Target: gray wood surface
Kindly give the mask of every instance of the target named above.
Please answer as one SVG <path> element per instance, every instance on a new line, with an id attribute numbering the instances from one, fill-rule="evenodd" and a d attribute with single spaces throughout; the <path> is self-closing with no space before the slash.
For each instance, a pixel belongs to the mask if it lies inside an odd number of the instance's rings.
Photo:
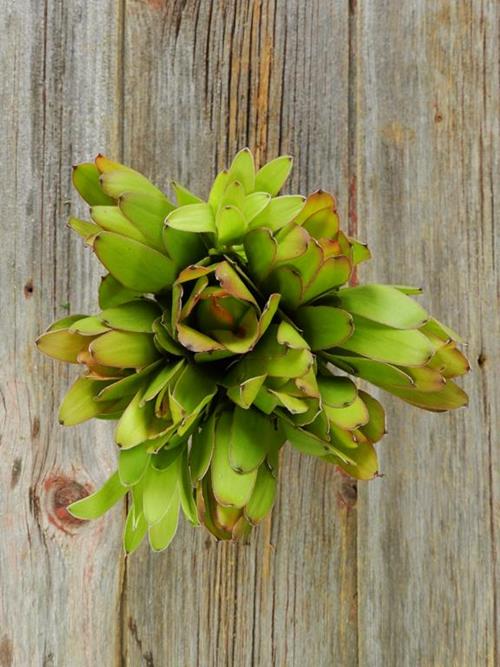
<path id="1" fill-rule="evenodd" d="M 495 0 L 450 1 L 242 0 L 0 0 L 0 137 L 4 151 L 0 167 L 3 201 L 1 278 L 0 453 L 0 667 L 126 665 L 152 667 L 216 666 L 467 667 L 498 665 L 498 560 L 499 509 L 498 422 L 498 284 L 496 276 L 499 175 L 499 9 Z M 306 191 L 321 186 L 336 193 L 345 226 L 369 241 L 375 259 L 361 271 L 362 279 L 411 283 L 425 287 L 423 303 L 466 337 L 473 373 L 463 382 L 471 397 L 470 409 L 444 416 L 419 412 L 385 395 L 390 433 L 379 446 L 383 478 L 357 485 L 321 463 L 287 452 L 275 513 L 252 537 L 250 545 L 216 544 L 202 532 L 183 525 L 169 551 L 152 555 L 145 546 L 126 560 L 119 544 L 124 507 L 91 524 L 73 523 L 63 509 L 69 501 L 102 483 L 116 461 L 108 424 L 64 430 L 57 424 L 57 406 L 74 372 L 40 357 L 32 340 L 55 317 L 94 309 L 98 263 L 64 225 L 68 213 L 82 210 L 70 186 L 71 164 L 104 152 L 143 171 L 165 188 L 173 176 L 204 194 L 213 175 L 245 144 L 262 160 L 287 151 L 296 157 L 291 188 Z"/>

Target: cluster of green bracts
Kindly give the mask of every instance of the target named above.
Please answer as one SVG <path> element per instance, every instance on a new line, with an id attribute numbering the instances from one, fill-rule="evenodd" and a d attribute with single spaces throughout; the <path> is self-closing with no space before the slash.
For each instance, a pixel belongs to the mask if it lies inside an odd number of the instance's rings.
<path id="1" fill-rule="evenodd" d="M 55 359 L 82 365 L 85 370 L 69 390 L 60 408 L 60 423 L 73 426 L 91 418 L 116 420 L 115 439 L 118 446 L 118 468 L 99 491 L 69 506 L 73 515 L 84 520 L 99 517 L 128 492 L 131 496 L 123 540 L 128 553 L 136 549 L 147 532 L 153 550 L 166 548 L 175 534 L 181 509 L 192 525 L 202 524 L 219 539 L 243 538 L 271 509 L 275 498 L 281 446 L 287 441 L 301 452 L 321 458 L 358 479 L 372 479 L 379 471 L 374 444 L 385 434 L 384 410 L 377 400 L 359 387 L 347 375 L 359 377 L 422 409 L 442 411 L 466 405 L 467 396 L 451 379 L 468 371 L 468 362 L 456 346 L 458 335 L 434 319 L 410 296 L 421 291 L 407 286 L 365 285 L 347 288 L 355 266 L 370 257 L 369 248 L 341 232 L 333 196 L 321 190 L 305 197 L 278 194 L 293 164 L 289 156 L 277 158 L 256 171 L 250 150 L 238 152 L 230 168 L 217 176 L 206 202 L 174 182 L 175 204 L 138 172 L 99 155 L 94 164 L 81 164 L 74 169 L 73 184 L 90 207 L 90 221 L 71 218 L 68 224 L 86 240 L 108 272 L 99 286 L 99 313 L 89 316 L 78 314 L 57 321 L 38 340 L 39 349 Z"/>

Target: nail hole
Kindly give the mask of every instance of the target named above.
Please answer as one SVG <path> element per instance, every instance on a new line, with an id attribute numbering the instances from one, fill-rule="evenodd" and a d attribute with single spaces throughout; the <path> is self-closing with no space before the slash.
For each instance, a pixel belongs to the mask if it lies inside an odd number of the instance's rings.
<path id="1" fill-rule="evenodd" d="M 33 283 L 31 279 L 29 280 L 28 280 L 24 287 L 24 294 L 25 298 L 30 298 L 32 295 L 34 291 Z"/>

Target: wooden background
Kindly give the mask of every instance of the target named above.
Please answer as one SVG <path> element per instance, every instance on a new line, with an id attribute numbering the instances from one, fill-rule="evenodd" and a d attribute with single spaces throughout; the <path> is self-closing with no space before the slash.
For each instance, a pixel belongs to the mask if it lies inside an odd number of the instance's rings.
<path id="1" fill-rule="evenodd" d="M 1 0 L 0 58 L 1 222 L 0 667 L 160 666 L 437 667 L 498 666 L 498 579 L 499 454 L 495 404 L 499 391 L 495 354 L 498 337 L 495 214 L 499 209 L 499 4 L 493 0 Z M 94 309 L 99 270 L 97 262 L 64 225 L 69 212 L 81 212 L 70 184 L 71 165 L 102 151 L 145 172 L 163 187 L 175 176 L 200 194 L 236 150 L 248 144 L 262 160 L 286 151 L 296 155 L 292 187 L 305 191 L 322 187 L 336 192 L 345 227 L 369 242 L 375 258 L 361 273 L 362 279 L 424 285 L 423 304 L 466 336 L 472 369 L 464 384 L 471 396 L 470 407 L 452 414 L 427 415 L 386 396 L 390 433 L 379 447 L 383 478 L 356 486 L 323 463 L 287 452 L 275 514 L 253 536 L 250 546 L 215 543 L 202 532 L 183 525 L 172 547 L 158 556 L 145 549 L 125 560 L 120 543 L 123 507 L 89 525 L 72 522 L 63 508 L 72 499 L 100 484 L 114 467 L 115 454 L 108 426 L 92 424 L 64 431 L 57 423 L 57 406 L 74 372 L 38 355 L 32 340 L 57 316 Z"/>

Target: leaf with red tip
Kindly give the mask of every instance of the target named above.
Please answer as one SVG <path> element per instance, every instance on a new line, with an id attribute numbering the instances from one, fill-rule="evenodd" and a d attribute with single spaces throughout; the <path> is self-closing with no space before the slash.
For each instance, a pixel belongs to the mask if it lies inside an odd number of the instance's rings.
<path id="1" fill-rule="evenodd" d="M 306 303 L 318 297 L 347 282 L 351 274 L 352 268 L 350 260 L 344 256 L 338 256 L 327 258 L 318 271 L 313 279 L 305 289 L 302 296 L 302 303 Z"/>
<path id="2" fill-rule="evenodd" d="M 334 197 L 329 193 L 322 190 L 317 190 L 308 196 L 300 213 L 294 220 L 295 224 L 300 225 L 304 224 L 309 218 L 320 211 L 327 209 L 334 211 L 336 210 L 336 205 Z"/>

